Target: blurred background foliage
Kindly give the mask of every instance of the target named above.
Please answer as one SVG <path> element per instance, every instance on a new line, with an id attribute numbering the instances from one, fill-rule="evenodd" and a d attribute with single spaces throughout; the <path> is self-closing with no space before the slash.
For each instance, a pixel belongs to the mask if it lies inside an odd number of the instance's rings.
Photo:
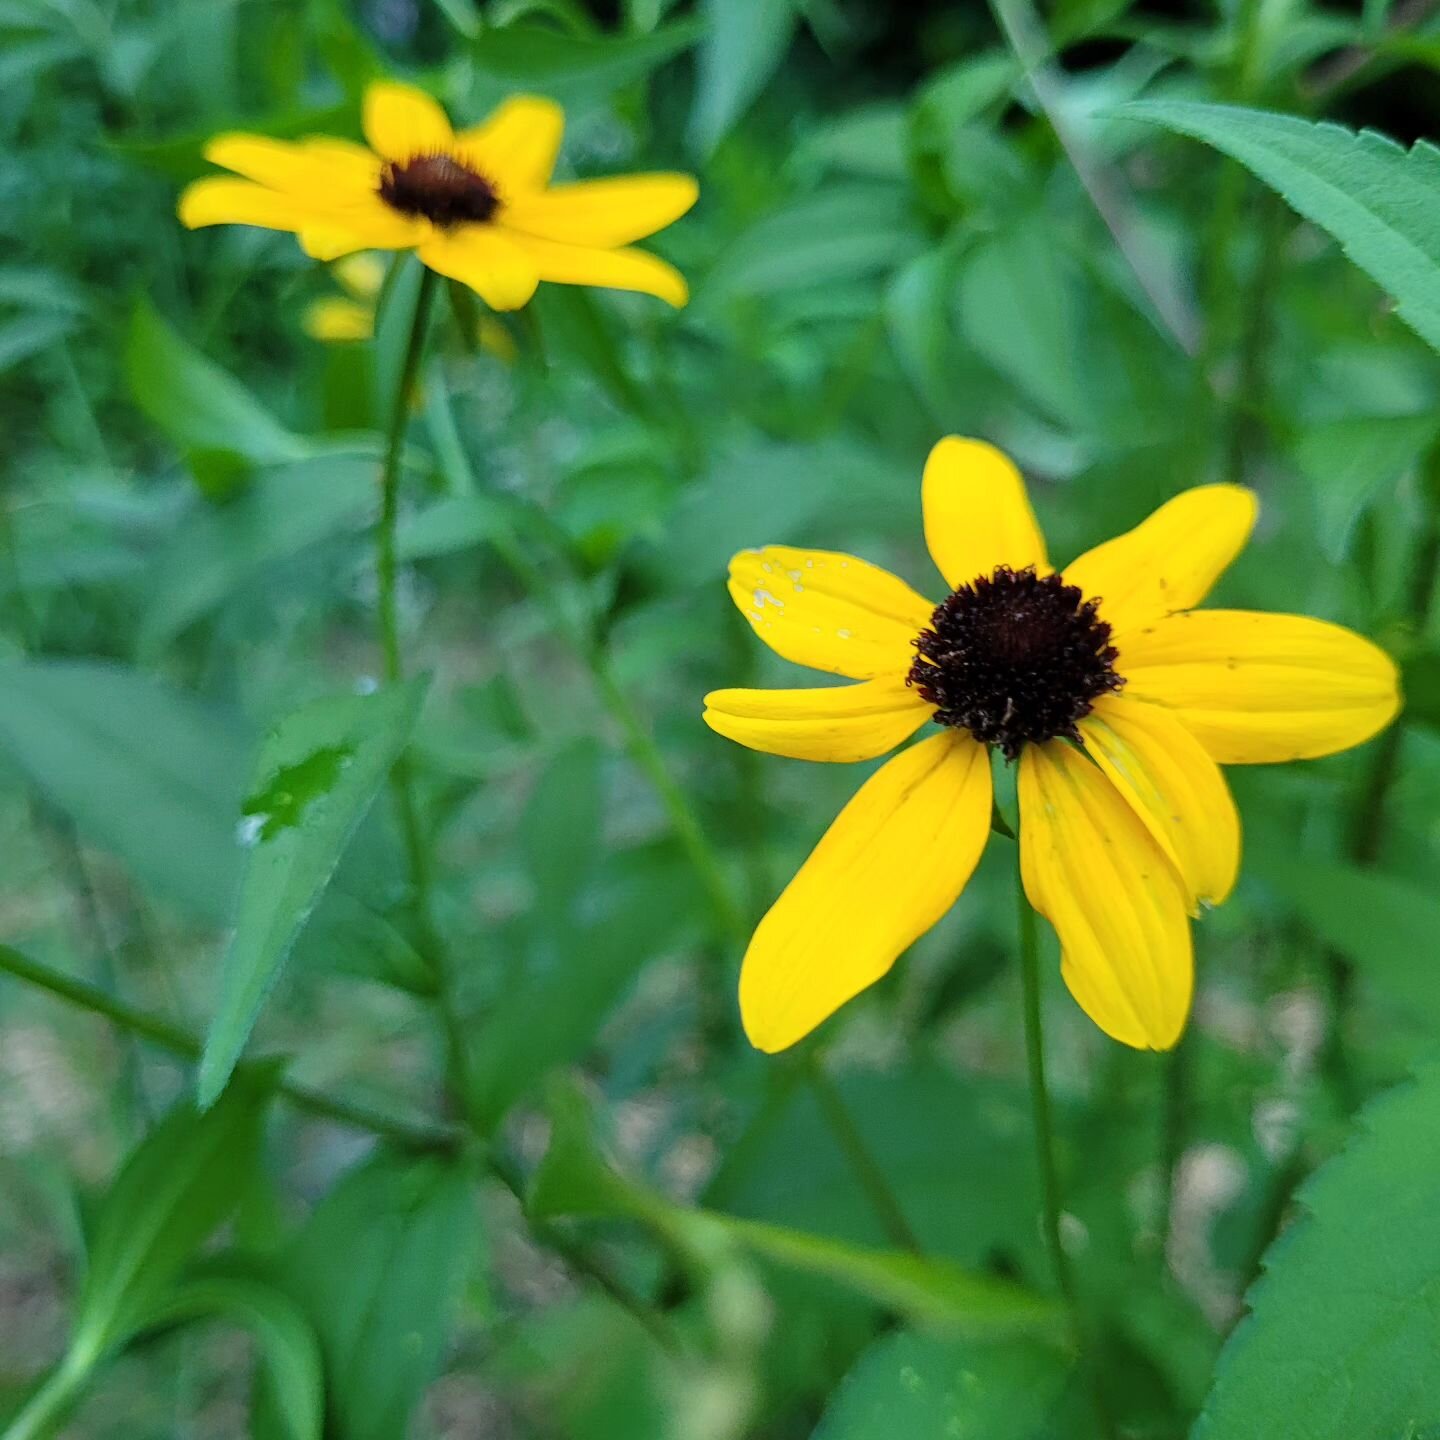
<path id="1" fill-rule="evenodd" d="M 1016 455 L 1060 559 L 1132 524 L 1185 485 L 1233 478 L 1261 492 L 1261 527 L 1217 598 L 1343 620 L 1404 657 L 1410 706 L 1404 730 L 1333 761 L 1235 772 L 1248 858 L 1236 899 L 1200 924 L 1196 1020 L 1174 1058 L 1107 1043 L 1052 981 L 1047 1008 L 1071 1243 L 1112 1434 L 1182 1436 L 1204 1403 L 1221 1344 L 1303 1177 L 1342 1148 L 1353 1109 L 1420 1063 L 1437 1031 L 1440 661 L 1427 626 L 1436 552 L 1437 360 L 1332 241 L 1214 151 L 1114 113 L 1140 96 L 1241 102 L 1414 138 L 1435 127 L 1440 30 L 1432 4 L 1062 0 L 1047 7 L 864 0 L 248 0 L 0 0 L 0 393 L 5 459 L 0 744 L 5 953 L 72 978 L 81 1010 L 8 980 L 0 988 L 0 1417 L 64 1354 L 102 1355 L 65 1433 L 80 1437 L 527 1437 L 634 1440 L 1086 1437 L 1092 1414 L 1047 1294 L 1024 1079 L 1010 853 L 997 843 L 956 911 L 797 1057 L 760 1058 L 739 1037 L 732 994 L 745 935 L 860 778 L 857 771 L 752 756 L 700 725 L 700 696 L 718 685 L 794 682 L 731 612 L 722 577 L 732 550 L 773 541 L 854 550 L 937 592 L 920 540 L 918 475 L 939 434 L 984 435 Z M 691 306 L 551 287 L 518 317 L 484 317 L 463 293 L 440 316 L 407 439 L 400 600 L 412 690 L 372 698 L 376 467 L 417 275 L 311 263 L 289 238 L 240 228 L 185 235 L 173 201 L 219 129 L 356 134 L 364 84 L 389 72 L 422 82 L 466 122 L 518 88 L 565 103 L 567 174 L 678 167 L 701 176 L 701 204 L 657 244 L 692 280 Z M 1434 1161 L 1440 1088 L 1386 1104 L 1310 1197 L 1352 1217 L 1352 1236 L 1270 1289 L 1272 1334 L 1332 1333 L 1376 1260 L 1363 1174 Z M 353 764 L 334 825 L 340 868 L 296 882 L 294 954 L 235 991 L 231 927 L 259 935 L 278 891 L 240 887 L 248 837 L 334 778 L 284 768 L 325 734 Z M 481 1148 L 457 1143 L 394 814 L 360 784 L 407 745 L 434 843 L 437 924 L 455 961 Z M 1212 1440 L 1302 1433 L 1266 1405 L 1276 1376 L 1236 1342 L 1207 1422 Z M 1433 1346 L 1417 1351 L 1410 1430 L 1368 1428 L 1394 1376 L 1357 1371 L 1351 1402 L 1303 1433 L 1399 1440 L 1440 1419 Z M 236 1054 L 263 999 L 250 1047 L 284 1069 L 249 1066 L 203 1120 L 181 1106 L 199 1037 L 228 1014 Z M 901 1255 L 847 1156 L 841 1100 L 930 1262 Z"/>

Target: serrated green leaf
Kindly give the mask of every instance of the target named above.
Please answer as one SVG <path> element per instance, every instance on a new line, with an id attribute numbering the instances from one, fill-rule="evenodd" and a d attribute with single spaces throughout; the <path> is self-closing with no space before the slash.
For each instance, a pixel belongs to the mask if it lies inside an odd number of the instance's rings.
<path id="1" fill-rule="evenodd" d="M 324 1357 L 331 1423 L 344 1440 L 392 1440 L 407 1433 L 408 1419 L 439 1366 L 462 1289 L 468 1281 L 480 1237 L 480 1216 L 473 1193 L 475 1177 L 469 1162 L 381 1155 L 347 1174 L 318 1206 L 278 1268 L 278 1279 L 305 1309 L 318 1335 Z"/>
<path id="2" fill-rule="evenodd" d="M 157 1302 L 139 1321 L 146 1328 L 217 1317 L 246 1328 L 254 1338 L 265 1376 L 264 1401 L 275 1431 L 286 1440 L 320 1440 L 324 1414 L 322 1362 L 318 1340 L 302 1310 L 281 1291 L 257 1279 L 217 1274 L 187 1280 Z"/>
<path id="3" fill-rule="evenodd" d="M 198 1103 L 208 1107 L 226 1086 L 265 1000 L 296 938 L 335 871 L 346 846 L 408 741 L 429 683 L 422 679 L 368 696 L 349 695 L 313 701 L 281 722 L 262 746 L 251 793 L 241 808 L 251 847 L 242 882 L 234 932 L 223 962 L 219 1000 L 208 1030 L 197 1082 Z"/>
<path id="4" fill-rule="evenodd" d="M 942 1437 L 946 1440 L 1077 1440 L 1089 1432 L 1080 1406 L 1060 1406 L 1073 1366 L 1061 1350 L 1025 1340 L 979 1342 L 969 1339 L 901 1332 L 878 1340 L 865 1351 L 831 1399 L 812 1440 L 873 1440 L 877 1436 Z"/>
<path id="5" fill-rule="evenodd" d="M 142 1326 L 183 1265 L 236 1206 L 241 1193 L 235 1177 L 248 1173 L 258 1163 L 263 1111 L 267 1090 L 249 1082 L 234 1086 L 221 1102 L 202 1114 L 183 1101 L 135 1148 L 104 1198 L 95 1223 L 87 1273 L 69 1353 L 91 1364 Z"/>
<path id="6" fill-rule="evenodd" d="M 1440 1065 L 1433 1063 L 1365 1110 L 1350 1145 L 1306 1183 L 1299 1197 L 1303 1213 L 1266 1255 L 1263 1277 L 1247 1296 L 1249 1311 L 1222 1352 L 1211 1393 L 1194 1432 L 1194 1440 L 1250 1440 L 1262 1436 L 1304 1436 L 1306 1440 L 1353 1440 L 1362 1436 L 1406 1435 L 1433 1423 L 1440 1400 L 1440 1364 L 1437 1360 L 1436 1317 L 1440 1301 L 1440 1214 L 1435 1177 L 1440 1173 Z"/>
<path id="7" fill-rule="evenodd" d="M 1120 107 L 1117 115 L 1150 122 L 1208 143 L 1241 163 L 1282 196 L 1298 212 L 1333 236 L 1351 259 L 1395 299 L 1398 314 L 1435 349 L 1440 350 L 1440 150 L 1422 140 L 1408 150 L 1375 131 L 1356 132 L 1331 122 L 1315 123 L 1292 116 L 1244 108 L 1178 101 L 1143 101 Z"/>

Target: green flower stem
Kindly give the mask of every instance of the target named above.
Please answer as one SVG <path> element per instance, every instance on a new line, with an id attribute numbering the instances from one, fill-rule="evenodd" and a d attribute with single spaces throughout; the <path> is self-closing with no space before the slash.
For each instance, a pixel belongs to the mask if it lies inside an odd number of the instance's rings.
<path id="1" fill-rule="evenodd" d="M 396 540 L 403 447 L 424 357 L 425 344 L 439 276 L 427 267 L 422 269 L 405 353 L 397 380 L 381 476 L 381 512 L 376 532 L 377 614 L 385 684 L 396 685 L 405 679 L 397 612 L 397 567 Z M 435 977 L 435 1000 L 445 1032 L 452 1088 L 463 1113 L 472 1105 L 467 1043 L 447 954 L 433 918 L 432 881 L 429 846 L 420 817 L 408 751 L 398 757 L 391 772 L 391 785 L 407 857 L 415 920 L 423 953 Z"/>
<path id="2" fill-rule="evenodd" d="M 203 1049 L 200 1039 L 181 1026 L 118 1000 L 93 984 L 68 976 L 9 947 L 0 944 L 0 970 L 75 1007 L 104 1018 L 121 1029 L 187 1062 L 197 1062 Z M 304 1086 L 281 1079 L 273 1085 L 274 1092 L 296 1108 L 314 1116 L 376 1136 L 407 1150 L 453 1149 L 463 1137 L 459 1130 L 426 1122 L 397 1119 L 371 1109 L 333 1098 Z"/>
<path id="3" fill-rule="evenodd" d="M 66 1356 L 50 1374 L 6 1428 L 0 1440 L 46 1440 L 55 1434 L 79 1399 L 90 1377 L 94 1363 L 72 1354 Z"/>
<path id="4" fill-rule="evenodd" d="M 1023 881 L 1017 876 L 1019 953 L 1022 983 L 1024 1024 L 1038 1175 L 1040 1179 L 1044 1233 L 1055 1282 L 1068 1312 L 1073 1341 L 1082 1366 L 1089 1370 L 1092 1401 L 1102 1435 L 1111 1436 L 1114 1432 L 1091 1365 L 1086 1326 L 1072 1272 L 1061 1236 L 1062 1203 L 1055 1154 L 1054 1128 L 1045 1072 L 1036 914 L 1025 896 Z"/>
<path id="5" fill-rule="evenodd" d="M 922 1247 L 883 1171 L 870 1152 L 854 1119 L 816 1051 L 812 1049 L 805 1056 L 805 1066 L 807 1077 L 824 1117 L 893 1245 L 917 1255 L 922 1254 Z"/>

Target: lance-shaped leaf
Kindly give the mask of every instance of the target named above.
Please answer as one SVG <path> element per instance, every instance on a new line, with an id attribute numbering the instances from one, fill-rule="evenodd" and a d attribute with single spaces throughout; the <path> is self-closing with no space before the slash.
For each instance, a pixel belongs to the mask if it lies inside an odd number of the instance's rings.
<path id="1" fill-rule="evenodd" d="M 1305 217 L 1334 236 L 1349 257 L 1395 299 L 1399 315 L 1433 348 L 1440 350 L 1440 149 L 1420 140 L 1409 151 L 1383 135 L 1252 109 L 1191 102 L 1147 101 L 1123 106 L 1118 115 L 1151 122 L 1203 141 L 1243 164 Z"/>
<path id="2" fill-rule="evenodd" d="M 219 1001 L 207 1035 L 198 1080 L 199 1103 L 209 1105 L 224 1088 L 239 1059 L 262 1006 L 296 938 L 330 880 L 349 841 L 411 735 L 429 681 L 421 680 L 366 696 L 339 696 L 313 702 L 288 717 L 270 734 L 261 750 L 254 788 L 243 807 L 242 832 L 251 848 L 242 883 L 235 931 L 224 960 Z"/>

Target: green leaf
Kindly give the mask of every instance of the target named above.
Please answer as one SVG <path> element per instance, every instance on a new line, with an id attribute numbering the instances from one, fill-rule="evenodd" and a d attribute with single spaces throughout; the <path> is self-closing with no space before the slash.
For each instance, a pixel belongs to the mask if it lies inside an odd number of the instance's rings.
<path id="1" fill-rule="evenodd" d="M 872 1440 L 882 1435 L 961 1440 L 1078 1440 L 1085 1428 L 1079 1406 L 1061 1406 L 1073 1367 L 1061 1351 L 1030 1340 L 978 1342 L 973 1339 L 902 1332 L 877 1340 L 860 1357 L 830 1401 L 812 1440 Z"/>
<path id="2" fill-rule="evenodd" d="M 0 374 L 26 361 L 69 335 L 77 326 L 73 316 L 61 313 L 50 312 L 25 314 L 13 318 L 0 325 Z"/>
<path id="3" fill-rule="evenodd" d="M 407 1433 L 407 1420 L 438 1369 L 460 1297 L 476 1256 L 480 1228 L 472 1167 L 466 1162 L 381 1155 L 346 1175 L 318 1206 L 285 1258 L 278 1277 L 309 1314 L 324 1355 L 330 1412 L 336 1435 L 348 1440 L 392 1440 Z"/>
<path id="4" fill-rule="evenodd" d="M 566 34 L 549 26 L 523 22 L 485 31 L 472 47 L 477 68 L 509 84 L 560 89 L 569 93 L 612 90 L 644 77 L 697 42 L 704 30 L 703 24 L 681 19 L 650 32 L 625 35 Z"/>
<path id="5" fill-rule="evenodd" d="M 86 839 L 116 854 L 145 886 L 184 905 L 196 917 L 217 925 L 229 921 L 241 856 L 234 829 L 251 751 L 249 737 L 232 716 L 139 671 L 106 661 L 0 661 L 0 745 L 49 799 L 70 816 Z"/>
<path id="6" fill-rule="evenodd" d="M 800 21 L 796 0 L 705 0 L 703 11 L 708 28 L 699 53 L 699 73 L 688 133 L 690 148 L 707 157 L 772 78 L 787 54 Z"/>
<path id="7" fill-rule="evenodd" d="M 183 1265 L 237 1205 L 241 1190 L 236 1180 L 258 1164 L 265 1089 L 248 1082 L 234 1086 L 218 1104 L 202 1114 L 183 1101 L 133 1150 L 102 1202 L 94 1226 L 87 1273 L 70 1348 L 70 1356 L 90 1364 L 129 1337 L 148 1317 Z"/>
<path id="8" fill-rule="evenodd" d="M 602 847 L 603 800 L 600 746 L 590 739 L 575 741 L 552 759 L 538 779 L 522 819 L 518 838 L 525 867 L 536 891 L 534 910 L 541 925 L 568 931 L 577 897 L 593 872 Z"/>
<path id="9" fill-rule="evenodd" d="M 133 310 L 125 358 L 126 370 L 133 396 L 142 410 L 184 453 L 230 454 L 256 464 L 279 464 L 304 458 L 312 452 L 308 442 L 285 427 L 240 383 L 184 340 L 144 299 Z"/>
<path id="10" fill-rule="evenodd" d="M 1353 1440 L 1359 1436 L 1404 1435 L 1433 1422 L 1440 1397 L 1436 1382 L 1436 1316 L 1440 1301 L 1440 1206 L 1436 1202 L 1436 1175 L 1440 1173 L 1440 1065 L 1430 1063 L 1410 1082 L 1382 1096 L 1362 1114 L 1354 1137 L 1343 1152 L 1321 1168 L 1299 1193 L 1302 1214 L 1266 1255 L 1263 1276 L 1247 1297 L 1250 1311 L 1223 1350 L 1210 1396 L 1194 1432 L 1195 1440 L 1251 1440 L 1258 1436 L 1304 1436 L 1308 1440 Z"/>
<path id="11" fill-rule="evenodd" d="M 343 696 L 314 701 L 285 719 L 265 740 L 258 762 L 253 789 L 242 808 L 252 847 L 243 877 L 234 932 L 223 962 L 219 1002 L 208 1030 L 196 1085 L 200 1106 L 211 1105 L 227 1084 L 266 998 L 296 938 L 330 880 L 349 841 L 409 739 L 429 682 L 423 679 L 368 696 Z"/>
<path id="12" fill-rule="evenodd" d="M 246 1328 L 253 1335 L 266 1378 L 265 1402 L 284 1440 L 321 1440 L 324 1411 L 322 1361 L 316 1333 L 300 1308 L 280 1290 L 258 1280 L 229 1275 L 208 1275 L 187 1281 L 158 1301 L 140 1322 L 147 1328 L 217 1317 Z"/>
<path id="13" fill-rule="evenodd" d="M 1256 857 L 1257 871 L 1282 894 L 1325 943 L 1344 953 L 1391 1010 L 1433 1032 L 1440 1032 L 1440 994 L 1431 960 L 1440 926 L 1440 903 L 1429 893 L 1394 877 L 1339 863 L 1301 861 L 1266 850 Z"/>
<path id="14" fill-rule="evenodd" d="M 1281 195 L 1295 210 L 1335 238 L 1349 257 L 1395 299 L 1399 315 L 1435 349 L 1440 350 L 1440 150 L 1421 140 L 1409 152 L 1385 136 L 1263 111 L 1190 102 L 1148 101 L 1125 105 L 1116 114 L 1154 123 L 1203 141 L 1240 162 Z"/>
<path id="15" fill-rule="evenodd" d="M 222 505 L 199 507 L 173 534 L 155 560 L 141 618 L 138 645 L 142 657 L 158 656 L 174 637 L 276 565 L 327 539 L 359 531 L 367 522 L 375 509 L 375 467 L 372 461 L 326 456 L 272 470 L 258 477 L 246 491 Z"/>

